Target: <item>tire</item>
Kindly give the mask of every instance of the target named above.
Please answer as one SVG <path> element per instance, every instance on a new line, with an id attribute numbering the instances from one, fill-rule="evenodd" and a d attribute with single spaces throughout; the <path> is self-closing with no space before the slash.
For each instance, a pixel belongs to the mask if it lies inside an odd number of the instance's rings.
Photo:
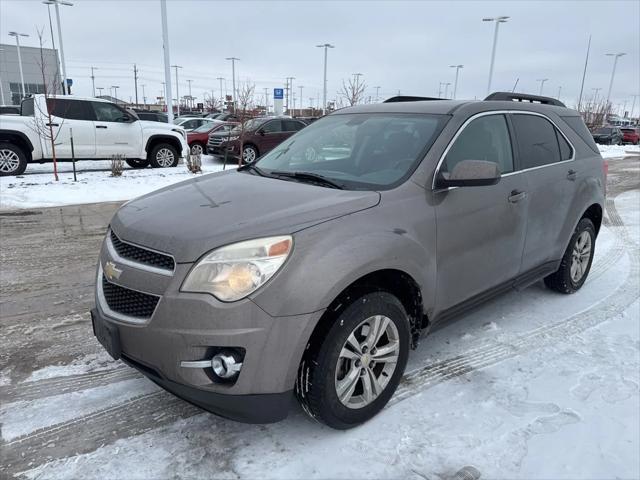
<path id="1" fill-rule="evenodd" d="M 193 155 L 201 155 L 205 154 L 205 147 L 202 143 L 198 142 L 195 142 L 190 145 L 190 154 Z"/>
<path id="2" fill-rule="evenodd" d="M 12 176 L 21 175 L 26 170 L 27 164 L 27 157 L 24 151 L 14 144 L 5 142 L 0 142 L 0 176 Z"/>
<path id="3" fill-rule="evenodd" d="M 136 169 L 140 169 L 145 168 L 149 166 L 149 160 L 137 159 L 125 159 L 126 163 L 132 168 Z"/>
<path id="4" fill-rule="evenodd" d="M 257 148 L 251 144 L 243 146 L 242 157 L 242 164 L 249 164 L 254 163 L 257 158 L 259 154 Z"/>
<path id="5" fill-rule="evenodd" d="M 316 420 L 336 429 L 349 429 L 365 422 L 377 414 L 387 403 L 395 391 L 405 369 L 410 345 L 410 326 L 408 316 L 401 302 L 394 296 L 385 292 L 376 292 L 360 296 L 344 309 L 326 331 L 316 337 L 319 341 L 309 345 L 300 366 L 296 388 L 296 394 L 306 413 Z M 387 349 L 394 348 L 393 355 L 388 353 L 387 362 L 375 362 L 376 348 L 365 349 L 370 327 L 375 322 L 386 328 L 377 341 L 368 344 Z M 373 379 L 375 378 L 380 389 L 376 394 Z M 347 339 L 353 339 L 359 347 L 359 351 Z M 366 383 L 373 393 L 367 397 Z M 346 352 L 351 358 L 347 359 L 342 352 Z M 370 362 L 368 367 L 362 364 Z"/>
<path id="6" fill-rule="evenodd" d="M 579 290 L 585 282 L 591 267 L 594 253 L 596 236 L 595 232 L 595 228 L 591 220 L 583 217 L 578 224 L 570 240 L 561 262 L 559 269 L 554 273 L 546 277 L 544 281 L 547 287 L 558 292 L 566 294 L 572 294 Z M 588 242 L 588 252 L 586 252 L 586 243 L 582 242 Z"/>
<path id="7" fill-rule="evenodd" d="M 179 159 L 178 151 L 171 145 L 167 143 L 159 143 L 153 148 L 149 157 L 149 162 L 153 168 L 162 168 L 175 167 L 178 165 Z"/>

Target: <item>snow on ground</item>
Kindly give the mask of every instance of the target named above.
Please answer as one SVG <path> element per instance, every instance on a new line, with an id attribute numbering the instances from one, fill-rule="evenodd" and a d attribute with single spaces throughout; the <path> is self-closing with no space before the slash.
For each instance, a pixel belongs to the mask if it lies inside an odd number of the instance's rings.
<path id="1" fill-rule="evenodd" d="M 51 365 L 41 369 L 33 371 L 31 374 L 24 382 L 36 382 L 41 380 L 67 376 L 87 374 L 87 373 L 113 369 L 116 365 L 105 351 L 94 354 L 89 354 L 79 358 L 75 359 L 72 363 L 63 365 Z"/>
<path id="2" fill-rule="evenodd" d="M 640 146 L 628 145 L 602 145 L 598 144 L 598 148 L 603 158 L 620 158 L 625 156 L 634 155 L 640 155 Z"/>
<path id="3" fill-rule="evenodd" d="M 0 209 L 30 208 L 128 200 L 145 194 L 168 185 L 192 178 L 194 175 L 189 172 L 185 164 L 181 164 L 174 168 L 160 169 L 149 168 L 137 170 L 126 167 L 121 177 L 111 177 L 110 161 L 78 161 L 75 168 L 80 171 L 77 175 L 77 182 L 73 181 L 73 165 L 68 162 L 58 164 L 60 181 L 55 182 L 51 163 L 41 164 L 30 164 L 27 168 L 26 174 L 18 177 L 0 177 Z M 202 162 L 203 175 L 223 170 L 223 162 L 215 157 L 204 155 Z M 232 161 L 226 168 L 235 168 Z"/>

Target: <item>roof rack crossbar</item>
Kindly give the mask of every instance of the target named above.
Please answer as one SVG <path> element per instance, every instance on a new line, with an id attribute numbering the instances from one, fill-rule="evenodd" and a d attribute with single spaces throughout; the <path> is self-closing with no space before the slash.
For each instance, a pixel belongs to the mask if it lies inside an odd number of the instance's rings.
<path id="1" fill-rule="evenodd" d="M 425 101 L 444 100 L 441 98 L 428 97 L 416 96 L 395 96 L 387 99 L 382 103 L 386 103 L 409 102 L 420 101 Z"/>
<path id="2" fill-rule="evenodd" d="M 559 100 L 549 97 L 521 93 L 505 92 L 493 92 L 484 99 L 486 101 L 511 101 L 535 103 L 557 106 L 562 107 L 566 107 L 566 105 Z"/>

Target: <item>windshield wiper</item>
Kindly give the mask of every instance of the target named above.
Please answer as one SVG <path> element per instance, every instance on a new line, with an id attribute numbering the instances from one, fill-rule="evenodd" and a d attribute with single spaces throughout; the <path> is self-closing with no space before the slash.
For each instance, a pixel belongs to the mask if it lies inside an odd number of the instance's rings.
<path id="1" fill-rule="evenodd" d="M 319 184 L 333 188 L 340 189 L 344 189 L 344 185 L 338 183 L 322 175 L 308 172 L 304 172 L 296 171 L 292 172 L 288 171 L 283 171 L 271 170 L 270 175 L 281 177 L 285 177 L 294 179 L 302 181 L 306 181 Z"/>
<path id="2" fill-rule="evenodd" d="M 261 176 L 266 177 L 272 177 L 272 175 L 268 174 L 264 171 L 252 163 L 248 164 L 245 164 L 237 168 L 239 169 L 236 170 L 241 171 L 250 170 Z"/>

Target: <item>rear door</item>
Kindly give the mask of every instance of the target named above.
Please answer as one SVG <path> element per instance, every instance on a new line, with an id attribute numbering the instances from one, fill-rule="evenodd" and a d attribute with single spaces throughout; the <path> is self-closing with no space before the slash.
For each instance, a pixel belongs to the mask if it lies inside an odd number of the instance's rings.
<path id="1" fill-rule="evenodd" d="M 494 162 L 499 165 L 503 177 L 496 185 L 451 188 L 434 193 L 436 199 L 437 275 L 437 311 L 441 312 L 461 302 L 512 279 L 519 274 L 526 228 L 527 189 L 526 176 L 515 173 L 514 155 L 508 123 L 504 113 L 485 113 L 468 120 L 458 132 L 453 142 L 448 148 L 436 175 L 450 173 L 458 162 L 465 160 L 482 160 Z M 434 208 L 428 204 L 424 208 Z"/>
<path id="2" fill-rule="evenodd" d="M 527 232 L 522 262 L 522 271 L 525 272 L 546 263 L 560 259 L 566 247 L 562 238 L 563 231 L 581 173 L 575 161 L 575 150 L 563 134 L 547 117 L 538 114 L 514 111 L 511 115 L 518 147 L 519 162 L 529 185 L 528 196 Z"/>
<path id="3" fill-rule="evenodd" d="M 107 158 L 117 154 L 124 155 L 129 158 L 139 158 L 142 150 L 142 127 L 139 120 L 114 104 L 105 102 L 91 102 L 95 117 L 96 153 L 96 158 Z"/>
<path id="4" fill-rule="evenodd" d="M 56 155 L 57 158 L 72 158 L 71 137 L 73 137 L 75 159 L 90 159 L 95 157 L 96 149 L 96 142 L 93 115 L 88 101 L 67 99 L 58 97 L 47 98 L 47 107 L 52 116 L 50 123 L 53 131 Z M 50 139 L 43 140 L 46 156 L 50 158 L 53 156 Z M 49 120 L 45 117 L 44 122 L 47 129 Z M 45 133 L 49 135 L 48 129 Z"/>
<path id="5" fill-rule="evenodd" d="M 258 141 L 259 154 L 263 155 L 271 150 L 281 143 L 287 136 L 283 132 L 282 120 L 278 119 L 268 121 L 261 126 L 255 134 Z M 265 134 L 260 133 L 261 131 Z"/>

